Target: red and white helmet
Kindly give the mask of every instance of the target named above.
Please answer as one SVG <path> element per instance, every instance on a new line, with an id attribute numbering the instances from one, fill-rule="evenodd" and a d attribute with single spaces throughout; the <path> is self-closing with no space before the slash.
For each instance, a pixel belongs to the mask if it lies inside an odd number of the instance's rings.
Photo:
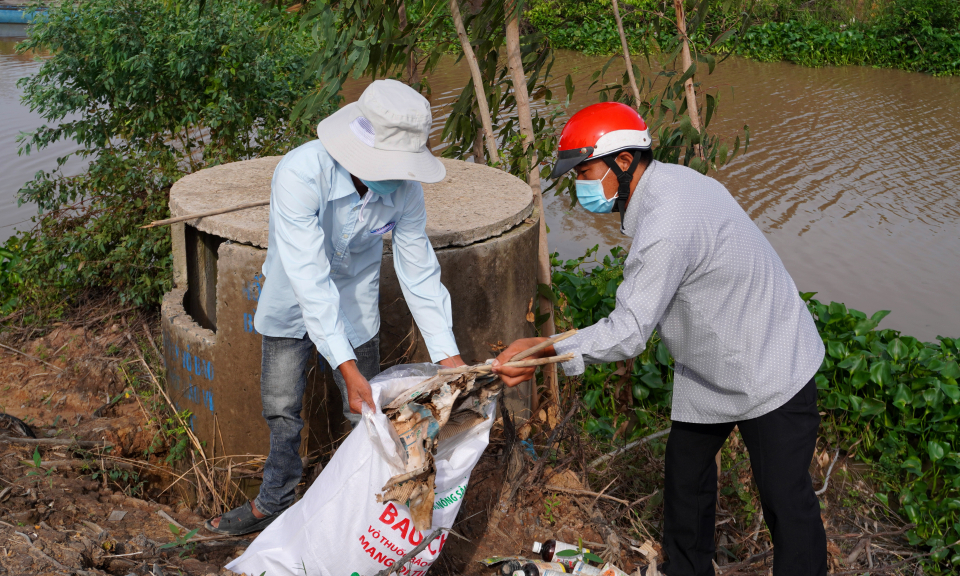
<path id="1" fill-rule="evenodd" d="M 559 142 L 558 159 L 549 178 L 555 179 L 585 161 L 610 155 L 627 149 L 650 149 L 651 139 L 645 122 L 633 108 L 624 104 L 615 102 L 605 102 L 588 106 L 572 116 L 563 128 Z"/>

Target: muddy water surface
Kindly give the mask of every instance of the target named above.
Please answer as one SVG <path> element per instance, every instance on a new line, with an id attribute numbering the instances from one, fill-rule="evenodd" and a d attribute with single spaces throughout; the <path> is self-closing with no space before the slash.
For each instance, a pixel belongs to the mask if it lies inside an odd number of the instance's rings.
<path id="1" fill-rule="evenodd" d="M 960 336 L 960 141 L 954 135 L 960 132 L 960 78 L 937 78 L 913 73 L 858 67 L 811 69 L 784 63 L 759 63 L 732 58 L 719 65 L 715 74 L 703 79 L 704 85 L 721 89 L 720 120 L 711 125 L 717 132 L 731 134 L 747 123 L 752 135 L 749 151 L 712 176 L 723 182 L 776 248 L 801 291 L 818 291 L 818 299 L 841 301 L 868 314 L 881 309 L 893 310 L 882 325 L 929 341 L 939 335 Z M 620 235 L 618 215 L 593 215 L 552 194 L 545 198 L 551 249 L 565 259 L 582 255 L 586 249 L 599 243 L 603 252 L 616 245 L 628 246 L 628 240 Z M 468 77 L 465 68 L 448 66 L 431 78 L 438 112 L 458 94 Z M 560 55 L 554 69 L 559 74 L 573 71 L 578 88 L 588 86 L 588 75 L 606 63 L 607 59 L 568 53 Z M 570 113 L 598 100 L 580 90 L 574 100 Z"/>
<path id="2" fill-rule="evenodd" d="M 52 171 L 56 166 L 56 159 L 76 150 L 77 146 L 69 142 L 60 142 L 40 152 L 33 151 L 30 155 L 18 156 L 17 136 L 22 132 L 33 130 L 43 124 L 39 114 L 32 112 L 20 102 L 22 93 L 17 86 L 17 81 L 34 73 L 39 69 L 41 62 L 34 54 L 16 54 L 15 46 L 23 37 L 0 36 L 0 242 L 4 241 L 18 229 L 29 229 L 32 225 L 29 219 L 37 213 L 35 205 L 17 206 L 16 191 L 39 170 Z M 65 174 L 77 174 L 84 164 L 75 160 L 65 165 Z"/>
<path id="3" fill-rule="evenodd" d="M 730 58 L 703 82 L 722 89 L 717 130 L 730 134 L 745 123 L 750 125 L 752 136 L 750 150 L 713 176 L 723 182 L 774 245 L 801 291 L 818 291 L 820 299 L 841 301 L 868 313 L 884 308 L 894 311 L 882 324 L 928 340 L 940 334 L 960 337 L 960 141 L 954 136 L 960 132 L 960 78 L 935 78 L 913 73 L 857 67 L 810 69 L 784 63 L 759 63 Z M 19 159 L 16 154 L 15 134 L 35 127 L 40 119 L 19 104 L 15 81 L 38 68 L 32 58 L 13 55 L 13 42 L 1 39 L 0 50 L 0 240 L 12 233 L 12 225 L 36 212 L 31 207 L 16 208 L 15 192 L 37 169 L 48 168 L 69 148 Z M 551 248 L 567 259 L 598 243 L 602 250 L 629 243 L 619 234 L 617 215 L 597 216 L 569 206 L 568 198 L 546 197 Z M 451 60 L 431 78 L 436 109 L 435 143 L 448 105 L 468 79 L 467 69 Z M 562 53 L 554 69 L 560 76 L 573 71 L 579 89 L 570 112 L 597 100 L 584 92 L 589 74 L 605 64 L 607 59 Z M 347 101 L 357 98 L 363 85 L 348 86 Z"/>

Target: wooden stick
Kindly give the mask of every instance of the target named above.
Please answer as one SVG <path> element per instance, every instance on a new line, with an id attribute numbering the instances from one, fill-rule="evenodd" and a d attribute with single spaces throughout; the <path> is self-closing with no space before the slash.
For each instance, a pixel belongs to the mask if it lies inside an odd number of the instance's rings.
<path id="1" fill-rule="evenodd" d="M 266 206 L 270 204 L 269 200 L 258 201 L 245 203 L 226 208 L 217 209 L 163 220 L 154 221 L 149 224 L 139 227 L 142 229 L 146 229 L 185 221 L 237 211 L 260 206 Z"/>
<path id="2" fill-rule="evenodd" d="M 113 446 L 103 441 L 90 441 L 71 439 L 56 439 L 50 438 L 44 439 L 22 438 L 15 438 L 5 435 L 0 436 L 0 442 L 5 442 L 15 444 L 54 446 L 76 446 L 84 448 L 95 448 Z"/>
<path id="3" fill-rule="evenodd" d="M 630 55 L 629 47 L 624 30 L 617 0 L 612 0 L 613 10 L 619 33 L 628 76 L 635 99 L 635 106 L 639 109 L 641 101 L 641 97 L 639 92 L 637 83 L 635 78 Z"/>
<path id="4" fill-rule="evenodd" d="M 577 329 L 573 329 L 559 335 L 551 337 L 547 340 L 524 351 L 519 353 L 511 358 L 510 362 L 514 362 L 522 360 L 547 348 L 554 345 L 556 343 L 566 339 L 577 333 Z"/>
<path id="5" fill-rule="evenodd" d="M 550 364 L 554 364 L 568 361 L 573 359 L 574 355 L 572 352 L 564 355 L 542 358 L 522 360 L 517 362 L 509 362 L 502 365 L 504 367 L 519 368 L 540 366 Z M 492 371 L 492 365 L 488 364 L 480 364 L 472 366 L 463 366 L 455 368 L 444 369 L 438 370 L 438 376 L 451 375 L 475 372 L 479 374 L 483 374 Z"/>
<path id="6" fill-rule="evenodd" d="M 607 454 L 601 456 L 595 459 L 588 464 L 591 469 L 602 463 L 634 447 L 648 442 L 657 438 L 661 437 L 670 433 L 671 428 L 667 428 L 663 430 L 649 435 L 645 437 L 630 443 Z"/>
<path id="7" fill-rule="evenodd" d="M 837 448 L 833 459 L 831 463 L 828 468 L 825 478 L 823 486 L 819 490 L 815 491 L 815 495 L 819 496 L 823 494 L 827 491 L 829 484 L 830 476 L 834 467 L 837 462 L 840 450 L 840 448 Z"/>
<path id="8" fill-rule="evenodd" d="M 24 356 L 31 359 L 42 363 L 50 367 L 55 369 L 60 372 L 62 372 L 65 370 L 41 359 L 6 345 L 0 343 L 0 347 Z"/>
<path id="9" fill-rule="evenodd" d="M 492 122 L 486 95 L 478 62 L 464 25 L 459 7 L 458 0 L 449 0 L 450 10 L 461 45 L 470 70 L 482 125 L 483 133 L 490 164 L 495 165 L 499 164 L 499 158 L 497 150 L 497 144 L 492 127 Z"/>
<path id="10" fill-rule="evenodd" d="M 573 489 L 550 485 L 545 486 L 545 490 L 588 496 L 593 496 L 598 498 L 602 498 L 620 503 L 626 505 L 630 505 L 629 501 L 604 494 L 585 490 Z"/>

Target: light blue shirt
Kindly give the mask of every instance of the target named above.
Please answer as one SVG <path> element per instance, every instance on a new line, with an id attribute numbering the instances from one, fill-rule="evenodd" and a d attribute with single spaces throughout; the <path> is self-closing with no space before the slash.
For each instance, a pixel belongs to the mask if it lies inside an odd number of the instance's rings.
<path id="1" fill-rule="evenodd" d="M 317 139 L 287 153 L 274 171 L 271 188 L 268 252 L 262 269 L 265 279 L 254 321 L 256 330 L 265 336 L 302 338 L 306 332 L 332 368 L 355 358 L 354 348 L 368 341 L 379 332 L 379 283 L 384 234 L 391 231 L 395 269 L 405 298 L 434 362 L 459 354 L 452 329 L 451 303 L 448 291 L 440 282 L 440 266 L 425 230 L 426 216 L 423 190 L 419 182 L 407 181 L 387 197 L 369 192 L 361 199 L 348 173 L 330 155 Z"/>

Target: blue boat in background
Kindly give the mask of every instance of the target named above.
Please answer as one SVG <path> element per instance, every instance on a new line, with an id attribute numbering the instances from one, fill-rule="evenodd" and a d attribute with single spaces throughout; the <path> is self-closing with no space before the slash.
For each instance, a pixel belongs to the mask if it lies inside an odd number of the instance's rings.
<path id="1" fill-rule="evenodd" d="M 30 23 L 37 16 L 37 12 L 27 4 L 13 4 L 5 2 L 0 2 L 0 24 L 21 24 L 25 25 Z"/>

